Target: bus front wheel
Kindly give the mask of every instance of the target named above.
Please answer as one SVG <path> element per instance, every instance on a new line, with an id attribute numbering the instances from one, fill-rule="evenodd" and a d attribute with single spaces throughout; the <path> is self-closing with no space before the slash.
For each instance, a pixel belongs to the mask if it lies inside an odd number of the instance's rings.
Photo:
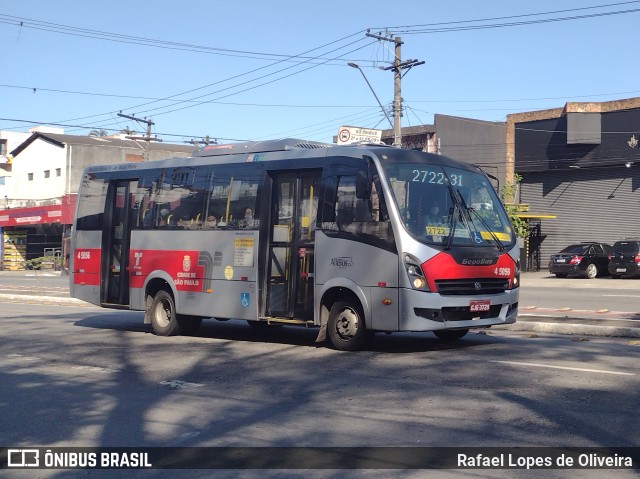
<path id="1" fill-rule="evenodd" d="M 344 351 L 355 351 L 361 349 L 364 345 L 368 337 L 364 322 L 364 316 L 360 309 L 347 302 L 337 301 L 331 308 L 329 315 L 327 327 L 328 331 L 328 335 L 331 343 L 336 349 Z"/>
<path id="2" fill-rule="evenodd" d="M 433 331 L 434 335 L 439 339 L 445 341 L 452 341 L 460 339 L 468 333 L 469 329 L 459 329 L 455 330 L 439 330 Z"/>
<path id="3" fill-rule="evenodd" d="M 171 294 L 164 290 L 160 290 L 156 294 L 153 299 L 150 318 L 152 327 L 155 333 L 160 336 L 170 336 L 180 334 L 180 325 L 177 318 L 175 308 L 175 303 Z"/>

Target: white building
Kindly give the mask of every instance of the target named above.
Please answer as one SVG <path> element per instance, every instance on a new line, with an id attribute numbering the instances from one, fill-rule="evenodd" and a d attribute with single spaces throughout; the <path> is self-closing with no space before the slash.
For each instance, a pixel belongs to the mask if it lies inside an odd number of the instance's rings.
<path id="1" fill-rule="evenodd" d="M 189 157 L 194 150 L 193 146 L 149 142 L 127 139 L 120 135 L 100 137 L 65 135 L 61 129 L 33 128 L 29 133 L 12 134 L 11 143 L 5 142 L 4 163 L 0 165 L 0 175 L 3 179 L 0 189 L 0 231 L 4 235 L 0 246 L 7 246 L 0 253 L 2 260 L 0 264 L 3 268 L 21 269 L 26 260 L 41 257 L 49 250 L 58 250 L 62 248 L 63 238 L 68 232 L 72 223 L 75 206 L 75 199 L 83 170 L 88 166 L 102 164 L 115 164 L 165 159 L 173 157 Z M 20 252 L 11 245 L 20 244 Z"/>
<path id="2" fill-rule="evenodd" d="M 29 137 L 31 133 L 7 131 L 0 130 L 0 208 L 4 208 L 7 206 L 8 198 L 11 197 L 12 163 L 12 159 L 10 153 Z"/>

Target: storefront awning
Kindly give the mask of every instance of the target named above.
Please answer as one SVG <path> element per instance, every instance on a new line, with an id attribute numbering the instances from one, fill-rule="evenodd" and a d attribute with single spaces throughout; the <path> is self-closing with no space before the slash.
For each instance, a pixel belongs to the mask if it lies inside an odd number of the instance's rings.
<path id="1" fill-rule="evenodd" d="M 554 219 L 558 217 L 555 215 L 530 213 L 526 212 L 528 213 L 517 213 L 516 216 L 523 219 Z"/>

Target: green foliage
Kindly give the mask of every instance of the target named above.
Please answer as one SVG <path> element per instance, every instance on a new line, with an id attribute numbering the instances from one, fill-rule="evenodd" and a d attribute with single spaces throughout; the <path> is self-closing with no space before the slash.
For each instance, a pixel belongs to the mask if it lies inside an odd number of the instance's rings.
<path id="1" fill-rule="evenodd" d="M 52 256 L 42 256 L 44 257 L 33 258 L 25 262 L 25 267 L 30 270 L 51 269 L 59 269 L 62 264 L 62 258 L 59 256 L 54 257 Z"/>
<path id="2" fill-rule="evenodd" d="M 91 130 L 88 135 L 88 136 L 95 137 L 104 137 L 109 135 L 109 133 L 107 130 L 103 129 L 94 129 L 96 130 Z"/>
<path id="3" fill-rule="evenodd" d="M 519 205 L 512 202 L 516 196 L 522 176 L 518 174 L 514 174 L 514 183 L 506 183 L 500 191 L 500 196 L 504 204 L 507 213 L 517 236 L 521 238 L 527 238 L 529 233 L 529 227 L 528 222 L 516 215 L 520 212 Z"/>

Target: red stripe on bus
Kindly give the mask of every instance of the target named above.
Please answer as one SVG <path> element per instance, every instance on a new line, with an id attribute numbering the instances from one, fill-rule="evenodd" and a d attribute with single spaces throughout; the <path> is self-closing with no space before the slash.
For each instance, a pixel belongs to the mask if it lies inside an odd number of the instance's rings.
<path id="1" fill-rule="evenodd" d="M 93 273 L 85 273 L 75 272 L 74 275 L 74 282 L 73 280 L 74 285 L 89 286 L 100 286 L 100 275 Z"/>
<path id="2" fill-rule="evenodd" d="M 198 265 L 199 251 L 189 250 L 172 251 L 162 250 L 149 250 L 131 249 L 129 257 L 129 283 L 131 288 L 143 288 L 146 277 L 151 273 L 158 270 L 166 272 L 173 280 L 176 290 L 194 292 L 202 292 L 204 284 L 204 266 Z"/>
<path id="3" fill-rule="evenodd" d="M 512 286 L 516 265 L 512 258 L 507 254 L 500 255 L 496 264 L 488 265 L 464 265 L 457 263 L 453 257 L 449 254 L 442 252 L 436 255 L 421 265 L 422 270 L 426 278 L 430 291 L 437 291 L 435 284 L 436 280 L 450 279 L 481 278 L 501 278 L 509 280 L 509 285 Z"/>
<path id="4" fill-rule="evenodd" d="M 101 250 L 98 248 L 76 248 L 74 252 L 73 271 L 73 284 L 94 286 L 100 284 L 100 276 Z"/>

